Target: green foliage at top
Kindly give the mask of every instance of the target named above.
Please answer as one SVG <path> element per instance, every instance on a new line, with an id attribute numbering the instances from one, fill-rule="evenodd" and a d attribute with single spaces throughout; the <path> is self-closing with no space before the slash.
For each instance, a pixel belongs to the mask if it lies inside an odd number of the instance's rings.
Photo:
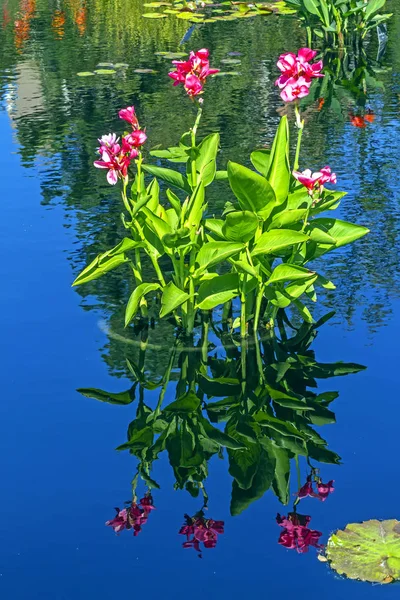
<path id="1" fill-rule="evenodd" d="M 287 5 L 297 11 L 300 18 L 306 25 L 308 33 L 308 42 L 311 46 L 312 34 L 343 46 L 351 41 L 355 36 L 364 39 L 369 30 L 386 21 L 391 17 L 392 13 L 382 14 L 378 12 L 385 6 L 387 0 L 286 0 Z"/>
<path id="2" fill-rule="evenodd" d="M 376 519 L 359 523 L 352 523 L 347 525 L 344 530 L 339 530 L 329 538 L 326 550 L 326 556 L 330 563 L 331 568 L 341 575 L 344 575 L 351 579 L 384 584 L 400 580 L 400 521 L 393 519 L 382 521 Z"/>

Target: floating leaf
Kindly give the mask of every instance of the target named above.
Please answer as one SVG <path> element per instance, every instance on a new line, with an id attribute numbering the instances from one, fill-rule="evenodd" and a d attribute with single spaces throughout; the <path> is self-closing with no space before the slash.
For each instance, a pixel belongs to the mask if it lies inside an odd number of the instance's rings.
<path id="1" fill-rule="evenodd" d="M 170 4 L 171 3 L 159 1 L 161 2 L 151 2 L 143 4 L 144 7 L 149 8 L 158 8 L 164 6 L 170 6 Z"/>
<path id="2" fill-rule="evenodd" d="M 224 59 L 220 59 L 222 60 L 219 62 L 226 64 L 241 64 L 241 60 L 232 58 L 228 58 Z"/>
<path id="3" fill-rule="evenodd" d="M 159 13 L 153 12 L 155 13 L 146 13 L 142 14 L 142 17 L 147 18 L 155 19 L 166 18 L 169 16 L 163 13 Z"/>
<path id="4" fill-rule="evenodd" d="M 96 68 L 113 68 L 114 66 L 114 64 L 110 62 L 101 62 L 96 65 Z"/>
<path id="5" fill-rule="evenodd" d="M 94 72 L 84 71 L 83 72 L 79 72 L 78 71 L 77 76 L 83 77 L 87 77 L 95 75 L 95 73 Z"/>
<path id="6" fill-rule="evenodd" d="M 345 575 L 349 578 L 376 583 L 390 583 L 400 579 L 400 522 L 394 519 L 381 521 L 375 519 L 359 523 L 348 524 L 344 530 L 339 530 L 330 537 L 327 544 L 326 555 L 332 569 L 341 575 Z"/>
<path id="7" fill-rule="evenodd" d="M 117 72 L 113 69 L 96 69 L 94 72 L 95 74 L 100 75 L 111 75 L 116 73 Z"/>
<path id="8" fill-rule="evenodd" d="M 115 63 L 114 66 L 114 68 L 128 68 L 129 66 L 129 64 L 127 63 Z"/>
<path id="9" fill-rule="evenodd" d="M 213 77 L 229 76 L 230 75 L 234 76 L 237 75 L 241 75 L 241 73 L 240 72 L 232 71 L 227 71 L 225 72 L 221 71 L 213 75 Z"/>
<path id="10" fill-rule="evenodd" d="M 188 54 L 184 52 L 155 52 L 155 56 L 156 55 L 169 60 L 179 59 L 184 57 Z"/>
<path id="11" fill-rule="evenodd" d="M 137 68 L 139 69 L 134 69 L 134 71 L 132 72 L 139 74 L 156 74 L 157 72 L 156 70 L 145 68 Z"/>
<path id="12" fill-rule="evenodd" d="M 199 17 L 204 17 L 204 15 L 202 14 L 185 11 L 178 14 L 177 13 L 177 18 L 184 20 L 192 20 Z"/>

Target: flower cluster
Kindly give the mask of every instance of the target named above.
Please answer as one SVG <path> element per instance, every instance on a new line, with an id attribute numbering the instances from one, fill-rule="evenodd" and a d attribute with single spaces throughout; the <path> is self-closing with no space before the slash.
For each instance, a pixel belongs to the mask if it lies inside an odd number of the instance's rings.
<path id="1" fill-rule="evenodd" d="M 296 549 L 298 553 L 303 553 L 308 552 L 309 547 L 321 548 L 323 546 L 318 543 L 322 533 L 318 531 L 309 528 L 311 517 L 307 515 L 300 515 L 294 512 L 288 514 L 288 517 L 282 516 L 278 513 L 276 518 L 278 525 L 283 528 L 278 541 L 279 544 L 289 549 Z"/>
<path id="2" fill-rule="evenodd" d="M 314 173 L 313 174 L 309 168 L 302 172 L 297 171 L 293 171 L 293 176 L 302 184 L 307 188 L 308 192 L 312 197 L 315 191 L 322 192 L 323 186 L 327 183 L 331 183 L 336 184 L 337 180 L 336 174 L 332 172 L 330 166 L 326 166 L 319 171 Z"/>
<path id="3" fill-rule="evenodd" d="M 119 111 L 120 118 L 131 124 L 132 131 L 124 135 L 121 140 L 117 137 L 115 133 L 104 135 L 99 139 L 100 145 L 98 149 L 101 159 L 94 162 L 95 167 L 108 170 L 107 177 L 108 184 L 115 185 L 120 177 L 126 179 L 128 172 L 128 168 L 132 160 L 139 156 L 139 149 L 145 142 L 147 138 L 146 134 L 139 126 L 133 105 Z"/>
<path id="4" fill-rule="evenodd" d="M 188 61 L 171 61 L 175 67 L 175 71 L 173 71 L 168 74 L 174 81 L 174 87 L 182 83 L 188 95 L 191 97 L 197 96 L 203 92 L 203 86 L 208 76 L 219 72 L 220 69 L 210 68 L 209 61 L 209 51 L 206 49 L 202 49 L 196 52 L 191 52 Z"/>
<path id="5" fill-rule="evenodd" d="M 218 538 L 218 534 L 224 534 L 224 521 L 215 521 L 212 519 L 205 519 L 203 511 L 201 511 L 191 518 L 189 515 L 185 514 L 186 523 L 180 529 L 179 534 L 186 535 L 187 540 L 182 544 L 184 548 L 194 548 L 197 552 L 201 553 L 200 543 L 203 543 L 204 547 L 208 549 L 216 546 Z"/>
<path id="6" fill-rule="evenodd" d="M 142 526 L 147 522 L 150 512 L 156 508 L 153 505 L 153 500 L 151 494 L 147 494 L 139 501 L 139 505 L 134 501 L 126 508 L 122 509 L 116 508 L 117 513 L 114 518 L 106 522 L 106 526 L 111 526 L 117 534 L 124 529 L 133 529 L 134 536 L 136 536 L 140 533 Z"/>
<path id="7" fill-rule="evenodd" d="M 323 77 L 324 76 L 321 72 L 323 65 L 321 60 L 312 64 L 309 62 L 316 56 L 317 52 L 308 48 L 301 48 L 296 55 L 292 53 L 285 53 L 280 56 L 277 65 L 282 74 L 274 83 L 282 90 L 280 94 L 282 99 L 286 102 L 290 102 L 304 97 L 308 95 L 310 86 L 313 78 Z"/>
<path id="8" fill-rule="evenodd" d="M 330 494 L 334 491 L 333 482 L 335 481 L 331 480 L 327 483 L 323 483 L 319 477 L 315 478 L 317 492 L 314 491 L 312 477 L 313 476 L 309 475 L 305 483 L 296 494 L 299 499 L 302 499 L 306 497 L 310 497 L 317 498 L 322 501 L 325 501 Z"/>

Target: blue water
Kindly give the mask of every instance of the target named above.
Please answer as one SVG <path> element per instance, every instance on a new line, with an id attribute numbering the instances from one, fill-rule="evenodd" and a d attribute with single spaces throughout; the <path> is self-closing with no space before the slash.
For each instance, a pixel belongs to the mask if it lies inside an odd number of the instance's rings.
<path id="1" fill-rule="evenodd" d="M 317 559 L 314 549 L 303 555 L 277 545 L 280 529 L 275 521 L 276 513 L 287 511 L 270 491 L 238 517 L 229 516 L 230 482 L 226 460 L 211 459 L 206 489 L 210 498 L 208 516 L 226 523 L 215 549 L 204 550 L 201 561 L 194 550 L 182 548 L 183 537 L 178 534 L 185 513 L 193 514 L 201 508 L 201 501 L 173 488 L 174 479 L 165 455 L 157 462 L 153 475 L 162 488 L 153 492 L 156 507 L 138 538 L 125 531 L 118 536 L 104 524 L 130 496 L 130 483 L 135 470 L 135 458 L 113 450 L 126 439 L 126 428 L 134 416 L 134 405 L 115 407 L 82 397 L 75 388 L 91 386 L 119 392 L 129 387 L 123 362 L 126 347 L 107 336 L 102 321 L 110 319 L 123 303 L 111 284 L 97 298 L 95 285 L 84 300 L 70 285 L 85 246 L 93 242 L 106 206 L 97 203 L 88 181 L 81 181 L 82 205 L 78 206 L 79 190 L 71 190 L 71 171 L 65 146 L 36 150 L 31 162 L 20 156 L 34 137 L 32 117 L 25 127 L 0 110 L 0 138 L 2 142 L 0 247 L 2 292 L 0 296 L 2 387 L 0 428 L 2 492 L 0 498 L 0 593 L 3 600 L 113 600 L 130 596 L 203 599 L 256 597 L 309 598 L 311 594 L 332 598 L 396 598 L 399 586 L 375 586 L 341 579 Z M 343 189 L 355 185 L 342 214 L 371 227 L 371 235 L 326 266 L 329 272 L 339 271 L 337 294 L 323 300 L 328 307 L 337 299 L 337 317 L 322 328 L 313 346 L 320 363 L 339 360 L 366 365 L 366 371 L 321 383 L 319 389 L 339 391 L 334 407 L 337 423 L 322 428 L 330 447 L 342 456 L 342 466 L 321 465 L 322 480 L 335 479 L 335 492 L 323 503 L 308 497 L 301 504 L 301 512 L 312 516 L 311 526 L 322 532 L 324 544 L 332 531 L 351 522 L 377 518 L 399 518 L 398 431 L 400 421 L 397 332 L 400 327 L 398 209 L 397 182 L 399 148 L 398 96 L 399 74 L 394 42 L 386 59 L 394 63 L 385 91 L 374 92 L 377 121 L 366 129 L 355 129 L 348 123 L 323 122 L 317 130 L 318 149 L 310 136 L 305 142 L 311 162 L 334 163 Z M 89 116 L 90 95 L 87 91 L 65 120 L 88 117 L 89 141 L 108 127 L 108 115 Z M 230 113 L 235 124 L 247 105 L 246 97 L 238 94 L 236 112 L 222 103 L 217 115 L 221 128 Z M 42 77 L 52 73 L 51 59 L 58 56 L 40 33 L 40 22 L 36 42 L 49 50 Z M 257 119 L 245 134 L 244 147 L 263 121 L 277 122 L 273 111 Z M 151 120 L 151 105 L 146 103 L 148 89 L 136 91 Z M 152 365 L 165 360 L 165 352 L 152 355 Z M 41 111 L 37 123 L 52 129 Z M 282 52 L 287 22 L 277 44 Z M 227 134 L 223 153 L 234 147 Z M 77 167 L 90 168 L 89 156 Z M 224 30 L 223 43 L 235 34 Z M 72 134 L 55 130 L 48 137 Z M 297 491 L 294 472 L 291 493 Z M 100 90 L 102 100 L 108 95 L 105 87 Z M 166 394 L 173 400 L 173 385 Z M 14 78 L 14 65 L 6 77 Z M 109 102 L 119 108 L 119 99 Z M 303 480 L 307 473 L 302 462 Z M 266 57 L 273 64 L 275 56 Z"/>

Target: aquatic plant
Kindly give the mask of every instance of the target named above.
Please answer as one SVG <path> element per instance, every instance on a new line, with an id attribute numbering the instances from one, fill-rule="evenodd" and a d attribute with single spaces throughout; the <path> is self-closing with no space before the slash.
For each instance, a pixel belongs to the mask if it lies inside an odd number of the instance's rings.
<path id="1" fill-rule="evenodd" d="M 294 104 L 298 136 L 293 168 L 289 160 L 289 126 L 287 116 L 281 118 L 271 149 L 254 150 L 250 158 L 256 171 L 230 160 L 226 171 L 217 171 L 219 133 L 212 133 L 199 142 L 197 135 L 204 105 L 203 94 L 207 79 L 219 70 L 210 68 L 208 49 L 190 53 L 188 61 L 172 61 L 175 69 L 169 73 L 175 86 L 181 84 L 190 100 L 197 108 L 196 120 L 191 130 L 183 134 L 177 146 L 149 152 L 154 158 L 184 165 L 184 172 L 144 162 L 141 149 L 148 136 L 140 127 L 133 107 L 122 109 L 118 115 L 130 124 L 132 131 L 123 133 L 120 142 L 115 133 L 100 137 L 99 159 L 94 166 L 108 170 L 107 178 L 110 184 L 122 182 L 122 200 L 127 214 L 122 214 L 122 221 L 129 235 L 113 248 L 99 255 L 75 279 L 74 286 L 93 280 L 126 262 L 133 272 L 135 287 L 126 305 L 125 327 L 140 313 L 143 318 L 148 318 L 148 300 L 160 318 L 171 317 L 184 332 L 191 335 L 195 326 L 207 312 L 223 305 L 223 317 L 237 312 L 241 315 L 233 321 L 244 339 L 249 325 L 256 330 L 261 326 L 274 329 L 278 308 L 294 307 L 307 322 L 314 322 L 309 308 L 300 298 L 316 301 L 316 286 L 334 290 L 335 285 L 309 266 L 310 262 L 365 235 L 369 229 L 330 217 L 319 217 L 320 213 L 336 208 L 345 193 L 328 190 L 325 184 L 336 184 L 336 176 L 327 165 L 313 175 L 310 170 L 299 171 L 301 141 L 304 123 L 300 113 L 298 98 L 308 94 L 313 79 L 323 78 L 321 61 L 311 63 L 317 52 L 303 47 L 296 55 L 287 52 L 279 58 L 278 67 L 282 73 L 276 82 L 286 100 Z M 207 187 L 219 180 L 228 180 L 231 194 L 222 216 L 208 216 Z M 142 264 L 145 255 L 153 267 L 153 277 L 144 282 Z M 167 185 L 166 193 L 167 205 L 161 200 L 159 180 Z M 155 177 L 149 184 L 145 183 L 145 172 Z M 134 178 L 128 170 L 134 163 L 137 169 Z"/>
<path id="2" fill-rule="evenodd" d="M 369 31 L 388 20 L 392 15 L 392 13 L 381 14 L 377 12 L 385 5 L 386 0 L 368 0 L 364 2 L 357 0 L 285 0 L 285 4 L 295 10 L 302 22 L 306 24 L 308 44 L 312 44 L 312 33 L 328 42 L 344 47 L 347 44 L 364 38 Z"/>

